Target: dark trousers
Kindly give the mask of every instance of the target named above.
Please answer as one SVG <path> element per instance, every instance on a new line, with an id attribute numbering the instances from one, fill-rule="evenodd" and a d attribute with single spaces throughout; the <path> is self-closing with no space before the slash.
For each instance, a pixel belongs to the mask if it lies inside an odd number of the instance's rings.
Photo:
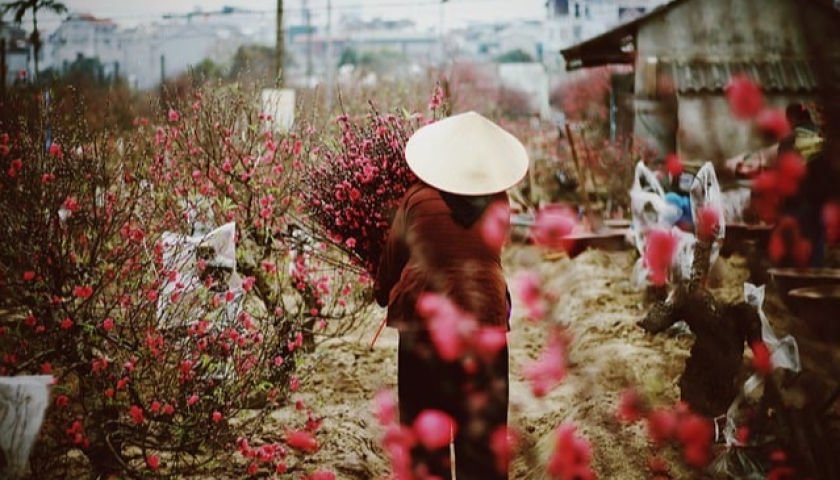
<path id="1" fill-rule="evenodd" d="M 491 445 L 491 437 L 498 429 L 507 425 L 509 387 L 508 374 L 509 369 L 507 344 L 494 358 L 486 361 L 478 360 L 467 370 L 461 361 L 447 362 L 439 358 L 427 332 L 401 332 L 398 357 L 398 391 L 400 420 L 403 425 L 410 426 L 422 411 L 428 409 L 443 411 L 452 417 L 457 425 L 454 441 L 455 457 L 454 461 L 457 480 L 508 480 L 507 471 L 501 471 Z M 415 475 L 419 480 L 425 475 L 433 475 L 445 480 L 452 480 L 450 447 L 431 451 L 418 444 L 411 452 Z"/>

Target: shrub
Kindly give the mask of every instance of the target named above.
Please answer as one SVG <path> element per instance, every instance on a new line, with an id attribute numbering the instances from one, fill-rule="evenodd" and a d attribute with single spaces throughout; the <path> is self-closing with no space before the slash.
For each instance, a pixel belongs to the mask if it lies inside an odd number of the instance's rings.
<path id="1" fill-rule="evenodd" d="M 59 91 L 49 111 L 40 98 L 20 96 L 4 105 L 0 154 L 0 231 L 15 241 L 0 245 L 0 300 L 5 313 L 0 319 L 0 375 L 46 372 L 56 376 L 55 403 L 48 412 L 33 468 L 38 478 L 67 475 L 72 451 L 82 451 L 97 474 L 173 475 L 211 471 L 236 454 L 251 458 L 254 450 L 245 447 L 269 411 L 283 404 L 301 382 L 306 353 L 319 325 L 326 334 L 330 318 L 351 318 L 363 303 L 343 275 L 326 271 L 310 249 L 293 244 L 288 225 L 295 223 L 295 204 L 288 193 L 297 172 L 291 166 L 294 138 L 267 131 L 247 92 L 218 88 L 209 100 L 197 91 L 190 101 L 158 116 L 161 126 L 140 118 L 135 129 L 118 137 L 112 130 L 93 130 L 82 119 L 83 104 L 76 97 Z M 212 261 L 221 254 L 192 227 L 218 224 L 235 222 L 236 264 Z M 287 452 L 284 438 L 252 470 L 278 463 Z M 294 429 L 318 429 L 305 410 Z"/>

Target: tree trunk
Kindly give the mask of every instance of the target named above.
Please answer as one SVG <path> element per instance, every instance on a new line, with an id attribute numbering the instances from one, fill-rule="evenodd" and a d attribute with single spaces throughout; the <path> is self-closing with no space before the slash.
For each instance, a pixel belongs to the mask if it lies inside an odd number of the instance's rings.
<path id="1" fill-rule="evenodd" d="M 275 71 L 276 73 L 275 88 L 282 88 L 284 83 L 284 74 L 283 69 L 285 54 L 285 44 L 283 24 L 283 0 L 277 0 L 276 36 L 275 63 Z"/>

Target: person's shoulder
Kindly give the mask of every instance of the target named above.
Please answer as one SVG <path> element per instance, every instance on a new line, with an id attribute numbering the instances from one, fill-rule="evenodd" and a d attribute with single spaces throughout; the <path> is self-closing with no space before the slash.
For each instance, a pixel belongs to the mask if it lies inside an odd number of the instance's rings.
<path id="1" fill-rule="evenodd" d="M 425 200 L 436 198 L 440 198 L 440 192 L 435 188 L 422 182 L 418 182 L 413 185 L 406 191 L 405 198 L 406 204 L 413 204 Z"/>

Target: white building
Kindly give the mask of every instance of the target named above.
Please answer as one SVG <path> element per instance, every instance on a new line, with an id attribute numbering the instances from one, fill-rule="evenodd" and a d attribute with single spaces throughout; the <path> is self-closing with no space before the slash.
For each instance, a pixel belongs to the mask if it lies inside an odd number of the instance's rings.
<path id="1" fill-rule="evenodd" d="M 47 40 L 51 54 L 51 62 L 46 62 L 58 70 L 63 70 L 79 58 L 97 58 L 108 68 L 114 68 L 115 62 L 122 60 L 118 27 L 113 21 L 106 19 L 101 19 L 89 14 L 71 14 Z"/>
<path id="2" fill-rule="evenodd" d="M 562 67 L 562 58 L 558 51 L 584 40 L 598 35 L 622 23 L 629 21 L 650 11 L 669 0 L 549 0 L 546 5 L 547 9 L 547 18 L 545 32 L 545 45 L 546 53 L 543 60 L 550 67 Z"/>
<path id="3" fill-rule="evenodd" d="M 179 75 L 208 58 L 221 65 L 230 60 L 241 45 L 249 42 L 235 26 L 230 26 L 217 19 L 213 21 L 193 21 L 191 17 L 172 19 L 166 22 L 142 26 L 127 30 L 121 29 L 112 21 L 85 14 L 71 14 L 48 39 L 53 65 L 58 70 L 65 69 L 79 58 L 97 58 L 104 66 L 104 74 L 110 75 L 116 72 L 127 78 L 133 87 L 141 89 L 151 88 L 159 84 L 162 78 L 169 78 Z"/>
<path id="4" fill-rule="evenodd" d="M 31 45 L 24 30 L 16 26 L 4 23 L 0 23 L 0 38 L 5 47 L 5 71 L 4 85 L 12 85 L 16 80 L 23 79 L 20 72 L 28 72 L 29 68 L 28 64 L 31 57 Z"/>

